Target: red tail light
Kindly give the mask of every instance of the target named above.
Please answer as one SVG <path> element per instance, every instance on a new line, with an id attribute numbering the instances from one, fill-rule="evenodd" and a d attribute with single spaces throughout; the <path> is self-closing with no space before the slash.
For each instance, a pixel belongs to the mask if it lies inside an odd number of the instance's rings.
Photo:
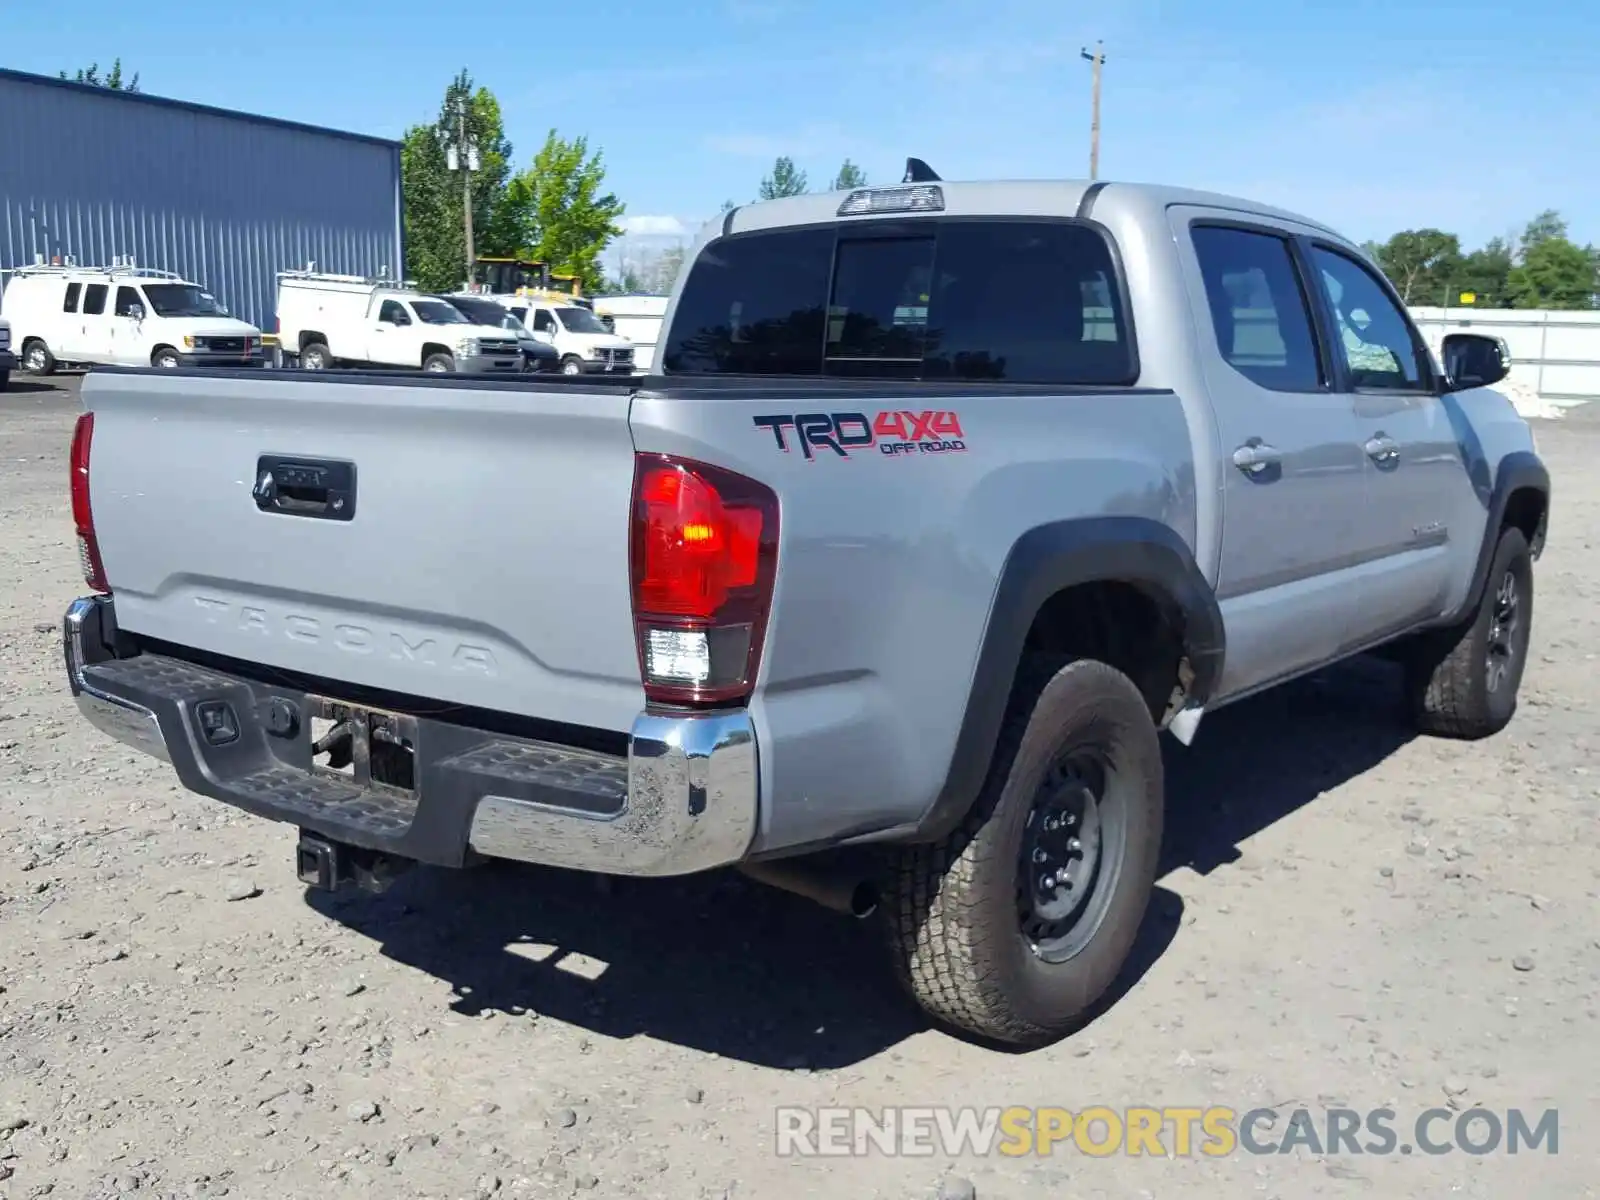
<path id="1" fill-rule="evenodd" d="M 96 592 L 109 593 L 111 589 L 107 581 L 95 533 L 90 493 L 89 475 L 94 416 L 93 412 L 85 412 L 77 418 L 70 451 L 70 488 L 72 512 L 77 534 L 81 565 L 86 583 Z"/>
<path id="2" fill-rule="evenodd" d="M 765 485 L 721 468 L 665 455 L 637 454 L 631 539 L 632 599 L 641 672 L 648 700 L 669 703 L 722 703 L 747 697 L 755 684 L 773 591 L 777 556 L 779 507 L 775 493 Z"/>

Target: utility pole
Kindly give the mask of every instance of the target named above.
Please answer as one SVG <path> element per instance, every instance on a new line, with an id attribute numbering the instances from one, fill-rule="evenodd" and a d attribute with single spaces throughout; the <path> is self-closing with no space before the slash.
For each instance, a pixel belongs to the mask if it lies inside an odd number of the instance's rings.
<path id="1" fill-rule="evenodd" d="M 475 141 L 471 138 L 468 125 L 468 115 L 472 97 L 464 91 L 457 97 L 454 130 L 445 130 L 447 169 L 451 171 L 461 170 L 463 179 L 463 204 L 465 247 L 466 277 L 469 289 L 474 281 L 475 267 L 475 241 L 472 208 L 472 174 L 479 166 L 479 152 Z"/>
<path id="2" fill-rule="evenodd" d="M 1090 164 L 1089 177 L 1092 182 L 1098 178 L 1098 169 L 1100 130 L 1100 108 L 1102 68 L 1105 61 L 1103 42 L 1097 42 L 1096 49 L 1092 55 L 1085 47 L 1081 51 L 1081 57 L 1092 63 L 1092 110 Z"/>

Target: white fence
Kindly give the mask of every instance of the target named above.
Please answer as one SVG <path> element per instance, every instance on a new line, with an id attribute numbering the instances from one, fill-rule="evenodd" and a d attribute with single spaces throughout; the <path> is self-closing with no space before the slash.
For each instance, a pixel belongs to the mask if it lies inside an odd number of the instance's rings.
<path id="1" fill-rule="evenodd" d="M 1600 312 L 1416 307 L 1409 310 L 1420 331 L 1437 355 L 1444 334 L 1454 331 L 1474 331 L 1505 338 L 1513 361 L 1509 381 L 1517 390 L 1534 394 L 1542 405 L 1564 408 L 1600 399 Z"/>

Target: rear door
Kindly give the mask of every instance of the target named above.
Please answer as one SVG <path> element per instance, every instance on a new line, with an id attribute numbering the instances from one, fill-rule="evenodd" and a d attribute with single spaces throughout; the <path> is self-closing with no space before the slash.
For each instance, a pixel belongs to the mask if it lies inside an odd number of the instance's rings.
<path id="1" fill-rule="evenodd" d="M 109 298 L 110 286 L 103 283 L 89 283 L 84 286 L 81 304 L 79 331 L 74 357 L 87 362 L 111 362 L 112 344 L 112 331 Z"/>
<path id="2" fill-rule="evenodd" d="M 1360 550 L 1368 496 L 1360 426 L 1350 397 L 1335 391 L 1331 359 L 1317 332 L 1309 275 L 1293 228 L 1269 222 L 1240 222 L 1236 214 L 1181 208 L 1172 210 L 1199 337 L 1202 364 L 1218 428 L 1223 486 L 1223 534 L 1216 587 L 1229 643 L 1220 695 L 1243 693 L 1334 657 L 1347 640 L 1350 613 L 1358 607 Z"/>
<path id="3" fill-rule="evenodd" d="M 66 282 L 64 293 L 58 284 L 43 294 L 53 299 L 59 298 L 59 303 L 39 315 L 39 330 L 57 357 L 69 359 L 82 343 L 82 317 L 79 311 L 83 289 L 81 281 Z"/>

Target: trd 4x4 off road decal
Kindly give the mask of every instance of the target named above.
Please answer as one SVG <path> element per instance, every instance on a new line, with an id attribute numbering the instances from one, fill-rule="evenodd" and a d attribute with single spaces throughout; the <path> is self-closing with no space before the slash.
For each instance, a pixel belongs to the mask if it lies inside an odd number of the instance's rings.
<path id="1" fill-rule="evenodd" d="M 860 412 L 769 415 L 753 417 L 754 426 L 772 431 L 778 449 L 790 452 L 790 432 L 806 460 L 813 460 L 824 450 L 846 459 L 856 451 L 876 450 L 882 455 L 900 457 L 963 452 L 967 449 L 957 413 L 946 410 L 929 410 L 921 412 L 883 410 L 870 417 Z"/>

